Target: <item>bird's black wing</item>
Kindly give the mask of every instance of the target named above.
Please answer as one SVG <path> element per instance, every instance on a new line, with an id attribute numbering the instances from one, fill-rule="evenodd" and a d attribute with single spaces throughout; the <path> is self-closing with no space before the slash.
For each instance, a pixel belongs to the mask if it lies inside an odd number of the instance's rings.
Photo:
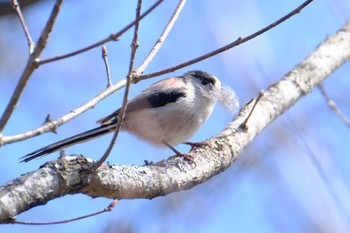
<path id="1" fill-rule="evenodd" d="M 185 97 L 187 95 L 183 92 L 178 91 L 180 90 L 174 90 L 170 92 L 155 91 L 150 95 L 146 98 L 149 104 L 152 108 L 156 108 L 164 106 L 170 103 L 176 102 L 177 101 L 181 98 Z"/>
<path id="2" fill-rule="evenodd" d="M 170 103 L 175 102 L 179 99 L 184 97 L 187 95 L 183 92 L 178 91 L 180 90 L 174 89 L 173 91 L 167 92 L 157 90 L 153 91 L 149 91 L 137 96 L 128 103 L 126 111 L 126 115 L 129 113 L 147 108 L 156 108 L 164 106 Z M 109 115 L 97 121 L 97 123 L 104 125 L 104 124 L 108 124 L 113 121 L 117 121 L 118 114 L 120 113 L 120 108 L 115 111 Z"/>

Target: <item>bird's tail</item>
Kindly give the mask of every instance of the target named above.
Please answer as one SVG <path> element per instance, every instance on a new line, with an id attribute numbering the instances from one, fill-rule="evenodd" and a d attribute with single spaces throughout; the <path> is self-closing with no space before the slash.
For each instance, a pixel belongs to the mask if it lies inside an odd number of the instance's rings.
<path id="1" fill-rule="evenodd" d="M 81 143 L 87 141 L 115 130 L 116 124 L 114 121 L 113 123 L 104 125 L 76 135 L 62 140 L 44 147 L 30 153 L 22 157 L 21 158 L 21 162 L 28 162 L 39 157 L 49 154 L 62 149 L 66 148 L 75 144 Z"/>

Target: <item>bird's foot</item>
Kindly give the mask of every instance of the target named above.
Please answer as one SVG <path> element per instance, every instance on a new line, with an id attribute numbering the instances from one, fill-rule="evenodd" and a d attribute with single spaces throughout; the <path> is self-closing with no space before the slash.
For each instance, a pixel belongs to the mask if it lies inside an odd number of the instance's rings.
<path id="1" fill-rule="evenodd" d="M 180 157 L 185 158 L 183 159 L 192 163 L 194 162 L 194 157 L 190 155 L 181 153 L 181 152 L 176 149 L 166 142 L 164 141 L 163 143 L 176 154 L 177 157 Z"/>

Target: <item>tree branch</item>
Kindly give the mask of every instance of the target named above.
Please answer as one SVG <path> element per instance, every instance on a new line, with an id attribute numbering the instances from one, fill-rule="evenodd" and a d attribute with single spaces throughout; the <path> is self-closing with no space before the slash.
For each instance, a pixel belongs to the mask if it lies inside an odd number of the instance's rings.
<path id="1" fill-rule="evenodd" d="M 320 83 L 319 88 L 320 90 L 322 95 L 323 95 L 328 105 L 332 111 L 334 111 L 344 124 L 349 128 L 350 128 L 350 122 L 337 106 L 335 102 L 329 97 L 323 85 L 321 84 Z"/>
<path id="2" fill-rule="evenodd" d="M 33 51 L 35 45 L 31 37 L 30 33 L 26 24 L 23 16 L 22 13 L 20 6 L 17 0 L 10 0 L 10 2 L 14 9 L 17 15 L 20 20 L 22 26 L 26 36 L 29 49 L 29 53 L 30 55 Z"/>
<path id="3" fill-rule="evenodd" d="M 25 68 L 10 100 L 0 120 L 0 136 L 9 119 L 13 112 L 16 107 L 22 93 L 31 75 L 34 71 L 37 66 L 37 59 L 40 55 L 43 50 L 46 46 L 48 42 L 49 37 L 63 2 L 63 0 L 57 0 L 54 6 L 50 16 L 48 20 L 34 49 L 33 53 L 31 53 Z"/>
<path id="4" fill-rule="evenodd" d="M 99 102 L 115 92 L 125 86 L 126 80 L 122 79 L 117 83 L 107 88 L 96 96 L 79 107 L 70 111 L 70 112 L 54 120 L 45 120 L 44 124 L 37 128 L 17 135 L 0 137 L 0 146 L 11 143 L 19 141 L 42 134 L 42 133 L 51 132 L 55 131 L 58 127 L 75 118 L 86 111 L 92 108 Z"/>
<path id="5" fill-rule="evenodd" d="M 70 53 L 63 55 L 39 61 L 37 65 L 42 65 L 48 63 L 63 59 L 83 53 L 97 47 L 101 46 L 106 43 L 112 41 L 117 41 L 121 35 L 122 35 L 136 24 L 154 10 L 163 0 L 159 0 L 155 3 L 148 9 L 137 19 L 130 23 L 117 33 L 113 33 L 107 37 L 93 44 L 86 47 Z"/>
<path id="6" fill-rule="evenodd" d="M 175 23 L 179 17 L 182 10 L 186 2 L 186 0 L 180 0 L 174 12 L 166 26 L 156 42 L 151 50 L 140 66 L 134 71 L 134 77 L 133 82 L 137 82 L 140 81 L 138 77 L 142 74 L 159 50 L 163 43 L 166 39 L 173 27 Z"/>
<path id="7" fill-rule="evenodd" d="M 121 130 L 122 122 L 124 121 L 126 109 L 127 108 L 129 92 L 130 91 L 130 87 L 132 80 L 132 73 L 134 65 L 136 54 L 136 53 L 138 46 L 138 41 L 139 25 L 138 20 L 140 16 L 141 8 L 142 4 L 142 0 L 138 0 L 138 2 L 136 10 L 136 17 L 135 21 L 138 22 L 135 24 L 134 31 L 134 35 L 131 46 L 131 53 L 129 66 L 128 75 L 126 81 L 125 89 L 124 94 L 123 101 L 120 113 L 118 115 L 118 121 L 115 129 L 114 134 L 108 147 L 103 155 L 99 161 L 98 160 L 94 167 L 95 170 L 102 165 L 110 154 L 117 139 L 120 131 Z"/>
<path id="8" fill-rule="evenodd" d="M 140 75 L 135 78 L 135 82 L 146 79 L 166 74 L 182 68 L 186 67 L 204 60 L 226 51 L 235 47 L 250 40 L 251 40 L 277 26 L 298 13 L 313 1 L 314 0 L 307 0 L 295 9 L 286 15 L 279 19 L 273 23 L 258 31 L 246 37 L 242 38 L 240 37 L 234 41 L 220 48 L 203 55 L 197 57 L 188 61 L 182 63 L 172 67 L 166 68 L 166 69 L 147 74 Z"/>
<path id="9" fill-rule="evenodd" d="M 278 82 L 270 86 L 264 93 L 256 104 L 252 101 L 244 106 L 232 122 L 218 135 L 208 140 L 204 146 L 196 148 L 189 153 L 194 157 L 194 163 L 191 164 L 178 157 L 173 157 L 149 166 L 123 165 L 102 165 L 96 173 L 90 173 L 89 170 L 94 162 L 79 156 L 62 158 L 46 164 L 38 170 L 22 176 L 0 187 L 0 222 L 13 222 L 16 215 L 38 205 L 42 205 L 55 198 L 70 194 L 83 193 L 92 197 L 101 196 L 116 199 L 153 198 L 188 189 L 206 181 L 212 177 L 228 168 L 239 156 L 242 151 L 250 144 L 255 137 L 275 119 L 296 103 L 299 99 L 308 93 L 350 58 L 350 20 L 337 34 L 323 42 L 312 54 L 298 65 Z M 249 114 L 249 120 L 246 124 L 246 130 L 241 126 Z M 251 114 L 253 105 L 255 106 Z"/>

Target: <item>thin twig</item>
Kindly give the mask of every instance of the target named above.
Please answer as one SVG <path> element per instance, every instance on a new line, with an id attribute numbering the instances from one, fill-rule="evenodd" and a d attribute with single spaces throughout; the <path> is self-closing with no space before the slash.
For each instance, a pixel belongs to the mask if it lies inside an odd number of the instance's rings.
<path id="1" fill-rule="evenodd" d="M 254 104 L 247 117 L 242 124 L 242 128 L 246 131 L 248 130 L 248 122 L 254 111 L 261 98 L 264 96 L 264 92 L 262 91 L 260 91 L 258 96 L 255 100 Z"/>
<path id="2" fill-rule="evenodd" d="M 336 113 L 346 126 L 350 128 L 350 123 L 344 115 L 337 106 L 334 101 L 332 101 L 330 97 L 327 94 L 322 84 L 321 84 L 318 86 L 320 90 L 322 95 L 323 95 L 326 100 L 329 107 Z"/>
<path id="3" fill-rule="evenodd" d="M 39 65 L 45 64 L 51 62 L 67 58 L 87 51 L 100 46 L 108 42 L 118 40 L 121 35 L 122 35 L 136 24 L 142 19 L 154 10 L 163 0 L 159 0 L 154 4 L 146 11 L 136 20 L 135 20 L 126 26 L 121 30 L 117 33 L 114 33 L 102 40 L 91 45 L 73 52 L 63 55 L 39 61 L 38 64 Z"/>
<path id="4" fill-rule="evenodd" d="M 50 225 L 66 223 L 72 222 L 91 217 L 107 212 L 111 212 L 116 204 L 117 203 L 117 199 L 114 199 L 109 205 L 109 206 L 99 211 L 86 215 L 75 218 L 64 220 L 49 222 L 29 222 L 15 221 L 17 220 L 10 222 L 13 224 L 32 225 Z"/>
<path id="5" fill-rule="evenodd" d="M 35 44 L 33 41 L 28 29 L 27 25 L 26 24 L 20 8 L 19 4 L 17 0 L 10 0 L 10 2 L 20 20 L 22 26 L 24 30 L 26 36 L 29 49 L 29 54 L 31 54 L 33 52 Z"/>
<path id="6" fill-rule="evenodd" d="M 180 1 L 175 10 L 168 23 L 161 34 L 151 50 L 141 65 L 135 70 L 134 75 L 135 73 L 134 79 L 136 79 L 132 81 L 136 82 L 139 81 L 137 76 L 141 75 L 157 53 L 165 40 L 172 29 L 182 10 L 186 2 L 186 0 L 180 0 Z"/>
<path id="7" fill-rule="evenodd" d="M 106 68 L 107 76 L 107 88 L 111 86 L 112 86 L 110 71 L 109 66 L 108 60 L 108 56 L 107 49 L 105 45 L 103 45 L 102 48 L 102 57 Z"/>
<path id="8" fill-rule="evenodd" d="M 141 75 L 137 77 L 136 78 L 135 82 L 142 80 L 147 79 L 165 74 L 169 73 L 182 68 L 189 66 L 193 64 L 209 58 L 218 54 L 226 51 L 232 48 L 248 41 L 258 36 L 275 27 L 288 19 L 293 16 L 297 14 L 304 8 L 312 2 L 314 0 L 307 0 L 297 8 L 275 22 L 260 30 L 244 38 L 239 38 L 233 42 L 226 45 L 216 50 L 196 58 L 185 62 L 175 66 L 159 71 L 147 74 Z"/>
<path id="9" fill-rule="evenodd" d="M 118 122 L 116 126 L 115 132 L 109 145 L 106 151 L 99 161 L 96 163 L 94 168 L 95 170 L 103 164 L 110 154 L 117 139 L 120 131 L 121 129 L 122 122 L 124 121 L 125 114 L 128 102 L 129 91 L 133 76 L 133 70 L 136 53 L 138 46 L 138 40 L 139 20 L 141 10 L 142 2 L 142 0 L 138 0 L 138 3 L 136 11 L 136 22 L 134 30 L 134 35 L 131 47 L 131 56 L 130 60 L 128 76 L 127 77 L 124 95 L 123 102 L 120 113 L 118 115 Z"/>
<path id="10" fill-rule="evenodd" d="M 86 111 L 94 107 L 98 103 L 118 90 L 125 86 L 126 80 L 122 79 L 117 83 L 106 89 L 90 100 L 79 107 L 70 111 L 70 112 L 54 120 L 47 121 L 46 120 L 44 124 L 37 128 L 17 135 L 0 137 L 0 146 L 11 143 L 24 140 L 47 132 L 51 132 L 60 126 L 66 123 L 80 115 Z"/>
<path id="11" fill-rule="evenodd" d="M 63 0 L 56 0 L 55 4 L 48 20 L 35 47 L 33 52 L 30 56 L 27 63 L 25 68 L 18 83 L 4 112 L 0 120 L 0 135 L 7 123 L 16 107 L 22 93 L 31 75 L 37 66 L 37 59 L 43 50 L 46 46 L 51 32 L 63 2 Z M 0 143 L 1 146 L 1 140 Z"/>

